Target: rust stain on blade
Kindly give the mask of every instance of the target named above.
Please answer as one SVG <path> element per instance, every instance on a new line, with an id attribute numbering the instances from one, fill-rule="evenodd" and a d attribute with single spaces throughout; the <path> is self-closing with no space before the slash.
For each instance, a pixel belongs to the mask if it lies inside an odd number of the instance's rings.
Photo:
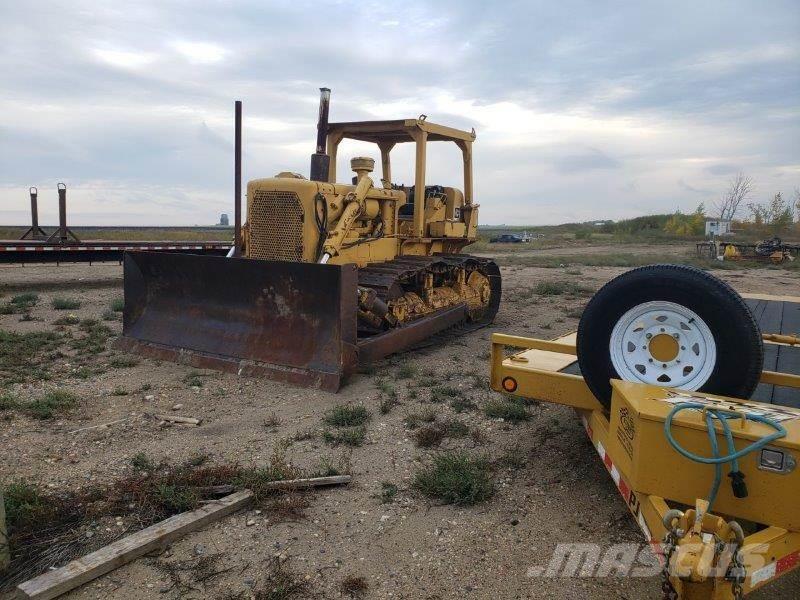
<path id="1" fill-rule="evenodd" d="M 132 252 L 125 255 L 124 267 L 125 307 L 121 347 L 148 355 L 221 370 L 266 376 L 292 383 L 330 389 L 355 368 L 357 274 L 355 267 L 175 254 Z"/>

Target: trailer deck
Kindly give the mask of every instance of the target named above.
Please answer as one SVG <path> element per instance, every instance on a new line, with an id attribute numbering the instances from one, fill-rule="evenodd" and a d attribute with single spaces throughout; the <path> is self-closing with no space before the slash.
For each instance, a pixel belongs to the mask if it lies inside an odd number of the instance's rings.
<path id="1" fill-rule="evenodd" d="M 168 241 L 87 241 L 64 243 L 56 243 L 32 240 L 0 240 L 0 263 L 25 264 L 32 263 L 121 262 L 124 251 L 149 251 L 217 255 L 226 255 L 233 243 L 222 241 L 180 242 Z"/>

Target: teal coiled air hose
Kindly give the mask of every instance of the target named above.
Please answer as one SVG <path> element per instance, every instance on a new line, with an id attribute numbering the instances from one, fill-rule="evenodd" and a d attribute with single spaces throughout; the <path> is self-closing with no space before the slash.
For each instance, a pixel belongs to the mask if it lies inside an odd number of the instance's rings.
<path id="1" fill-rule="evenodd" d="M 734 496 L 738 498 L 747 497 L 747 490 L 743 475 L 739 470 L 738 460 L 750 453 L 764 447 L 770 443 L 787 435 L 786 429 L 777 421 L 760 415 L 745 415 L 746 419 L 767 425 L 776 431 L 737 451 L 735 447 L 733 437 L 728 420 L 734 418 L 741 418 L 742 414 L 722 409 L 711 408 L 699 402 L 684 402 L 674 406 L 666 418 L 664 425 L 665 435 L 670 445 L 683 456 L 695 462 L 714 465 L 715 469 L 714 481 L 708 499 L 710 511 L 716 497 L 722 480 L 722 464 L 731 463 L 729 476 L 731 480 Z M 672 436 L 672 421 L 679 412 L 690 409 L 705 410 L 705 420 L 712 453 L 711 457 L 700 456 L 685 449 Z M 716 434 L 715 420 L 720 422 L 728 447 L 728 455 L 720 455 Z"/>

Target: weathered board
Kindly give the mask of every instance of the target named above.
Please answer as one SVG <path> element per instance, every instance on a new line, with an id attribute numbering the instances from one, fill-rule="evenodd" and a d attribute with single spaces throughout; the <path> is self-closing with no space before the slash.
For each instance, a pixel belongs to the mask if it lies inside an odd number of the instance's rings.
<path id="1" fill-rule="evenodd" d="M 192 511 L 179 514 L 128 536 L 83 557 L 75 560 L 62 567 L 20 584 L 17 588 L 19 598 L 42 600 L 52 599 L 111 571 L 152 551 L 167 545 L 188 533 L 201 528 L 209 523 L 220 519 L 246 506 L 252 501 L 253 493 L 247 489 L 230 495 Z"/>
<path id="2" fill-rule="evenodd" d="M 798 334 L 800 330 L 800 298 L 780 297 L 774 300 L 766 296 L 745 296 L 745 301 L 753 313 L 763 333 L 774 333 L 787 335 Z M 776 344 L 764 343 L 764 370 L 783 372 L 793 374 L 800 374 L 800 347 L 795 347 Z M 751 399 L 763 402 L 795 407 L 800 407 L 800 390 L 765 384 L 760 384 Z"/>

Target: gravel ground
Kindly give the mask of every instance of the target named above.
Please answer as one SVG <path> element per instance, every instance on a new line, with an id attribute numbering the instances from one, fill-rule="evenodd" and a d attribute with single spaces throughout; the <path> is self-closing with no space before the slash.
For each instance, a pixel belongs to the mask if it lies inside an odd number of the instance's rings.
<path id="1" fill-rule="evenodd" d="M 322 460 L 349 462 L 354 478 L 352 485 L 309 493 L 305 519 L 281 520 L 269 513 L 241 512 L 184 538 L 161 556 L 141 559 L 70 593 L 69 598 L 247 598 L 276 558 L 299 576 L 319 598 L 351 597 L 341 590 L 347 576 L 364 577 L 366 598 L 630 598 L 661 598 L 659 578 L 533 578 L 525 575 L 530 567 L 547 565 L 558 542 L 598 543 L 642 542 L 640 534 L 572 410 L 546 403 L 530 408 L 531 419 L 517 425 L 487 418 L 479 408 L 496 394 L 487 389 L 489 337 L 495 331 L 550 338 L 575 330 L 586 295 L 540 297 L 528 291 L 540 280 L 568 279 L 594 290 L 625 269 L 597 268 L 548 269 L 516 266 L 504 268 L 504 302 L 493 326 L 431 348 L 384 360 L 373 373 L 355 375 L 338 395 L 265 381 L 203 371 L 200 386 L 191 386 L 189 367 L 143 360 L 130 367 L 113 366 L 119 354 L 109 349 L 91 357 L 70 349 L 47 364 L 53 378 L 13 384 L 10 389 L 21 399 L 35 398 L 56 387 L 74 392 L 81 400 L 76 410 L 44 422 L 15 412 L 0 421 L 3 460 L 0 464 L 0 481 L 28 480 L 55 490 L 76 489 L 84 485 L 109 482 L 132 473 L 131 458 L 138 453 L 174 464 L 202 452 L 214 461 L 261 465 L 268 461 L 277 442 L 311 430 L 317 435 L 291 443 L 286 455 L 294 465 L 313 470 Z M 119 334 L 121 322 L 101 320 L 121 293 L 121 269 L 118 265 L 0 267 L 0 304 L 14 294 L 32 290 L 41 296 L 29 322 L 16 315 L 0 315 L 0 330 L 20 332 L 57 330 L 54 321 L 68 314 L 102 321 Z M 472 507 L 440 506 L 419 495 L 410 488 L 415 471 L 445 449 L 465 449 L 494 463 L 495 496 Z M 320 437 L 324 412 L 341 403 L 363 403 L 372 414 L 363 446 L 347 450 L 327 444 Z M 443 417 L 460 418 L 474 431 L 472 436 L 445 440 L 438 449 L 417 448 L 403 418 L 431 406 Z M 716 273 L 740 291 L 788 294 L 800 289 L 798 274 L 775 270 L 720 271 Z M 172 586 L 165 566 L 216 554 L 218 574 L 188 588 Z M 455 389 L 479 407 L 457 415 L 446 403 L 431 404 L 426 384 L 432 379 Z M 754 598 L 795 598 L 800 581 L 799 571 Z M 148 415 L 170 413 L 203 418 L 202 426 L 164 426 Z M 400 402 L 387 414 L 380 414 L 381 380 L 396 388 Z M 81 300 L 79 309 L 56 312 L 50 303 L 58 295 Z M 391 503 L 380 502 L 381 482 L 396 484 L 398 493 Z M 79 337 L 79 325 L 62 325 L 61 329 Z M 512 467 L 502 457 L 517 456 Z M 125 528 L 124 520 L 107 526 Z M 263 423 L 274 414 L 276 425 Z M 105 427 L 76 430 L 116 422 Z"/>

